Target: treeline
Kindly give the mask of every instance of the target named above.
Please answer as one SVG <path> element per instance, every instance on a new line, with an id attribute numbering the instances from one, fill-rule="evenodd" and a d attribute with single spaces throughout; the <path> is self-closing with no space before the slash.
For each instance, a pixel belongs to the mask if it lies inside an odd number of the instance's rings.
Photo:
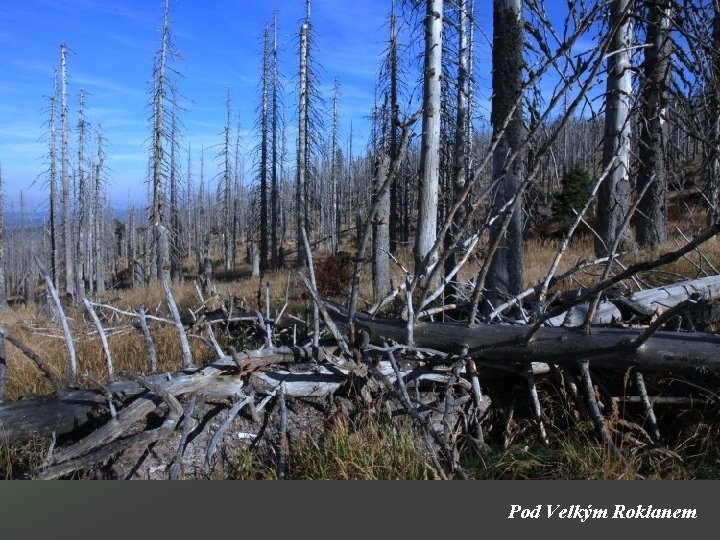
<path id="1" fill-rule="evenodd" d="M 260 273 L 304 262 L 303 237 L 331 254 L 341 249 L 371 251 L 375 292 L 379 298 L 390 291 L 390 255 L 412 247 L 415 267 L 408 274 L 407 289 L 422 288 L 426 300 L 453 280 L 472 254 L 482 255 L 471 295 L 472 313 L 520 292 L 523 286 L 523 242 L 529 228 L 542 221 L 564 218 L 569 236 L 585 218 L 595 213 L 597 257 L 611 257 L 630 243 L 651 249 L 667 240 L 668 190 L 696 188 L 706 207 L 709 222 L 716 221 L 720 170 L 720 8 L 712 0 L 613 0 L 609 2 L 571 0 L 548 11 L 542 0 L 493 1 L 491 36 L 480 24 L 473 0 L 388 1 L 387 45 L 368 113 L 373 125 L 368 148 L 353 147 L 353 133 L 341 133 L 342 81 L 336 79 L 331 92 L 324 96 L 318 74 L 323 52 L 317 48 L 309 0 L 296 42 L 297 73 L 280 73 L 277 14 L 271 14 L 261 34 L 254 147 L 245 155 L 229 89 L 221 145 L 209 149 L 190 148 L 183 136 L 183 110 L 169 0 L 164 0 L 163 24 L 148 93 L 151 112 L 146 207 L 130 209 L 126 218 L 114 217 L 104 196 L 110 177 L 102 130 L 85 118 L 85 92 L 78 92 L 75 129 L 69 125 L 66 46 L 62 44 L 54 89 L 49 99 L 47 175 L 49 218 L 42 230 L 14 229 L 4 257 L 10 289 L 18 292 L 31 267 L 28 252 L 41 253 L 59 289 L 74 299 L 103 292 L 113 275 L 126 268 L 136 284 L 181 277 L 184 272 L 199 272 L 207 259 L 228 271 L 253 258 Z M 587 172 L 589 183 L 561 217 L 551 212 L 570 170 Z"/>

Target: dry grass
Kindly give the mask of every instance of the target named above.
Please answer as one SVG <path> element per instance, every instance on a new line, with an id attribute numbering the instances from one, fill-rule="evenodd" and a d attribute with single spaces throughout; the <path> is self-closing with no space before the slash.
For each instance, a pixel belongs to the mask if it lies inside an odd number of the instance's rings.
<path id="1" fill-rule="evenodd" d="M 511 449 L 486 456 L 481 460 L 467 456 L 467 464 L 475 478 L 628 478 L 641 476 L 651 478 L 720 478 L 720 420 L 690 410 L 679 414 L 686 417 L 686 425 L 664 450 L 630 444 L 621 448 L 628 465 L 622 464 L 596 442 L 589 424 L 555 417 L 551 445 L 538 444 L 534 423 L 522 420 L 511 426 Z M 422 446 L 408 428 L 397 428 L 384 421 L 349 427 L 344 425 L 320 438 L 303 437 L 292 444 L 288 475 L 292 478 L 427 478 L 431 474 Z M 265 309 L 265 286 L 269 284 L 272 314 L 278 313 L 287 300 L 289 313 L 301 316 L 308 315 L 311 300 L 293 267 L 258 278 L 246 278 L 231 282 L 215 282 L 214 291 L 220 297 L 233 297 L 237 307 L 243 302 L 248 309 Z M 38 307 L 21 307 L 0 313 L 0 324 L 32 348 L 65 379 L 67 372 L 67 351 L 58 325 L 49 321 Z M 72 308 L 68 310 L 78 357 L 78 372 L 104 384 L 108 379 L 99 339 L 85 312 Z M 109 339 L 116 371 L 148 372 L 149 368 L 142 333 L 130 326 L 130 319 L 124 318 L 107 325 L 114 327 Z M 713 272 L 710 263 L 720 269 L 720 241 L 710 241 L 701 248 L 703 255 L 694 253 L 642 278 L 646 285 L 656 285 Z M 36 366 L 7 342 L 8 381 L 7 398 L 13 400 L 28 395 L 45 395 L 53 390 Z M 3 444 L 0 433 L 0 478 L 10 478 L 39 464 L 48 445 L 42 440 L 16 445 Z M 167 317 L 165 297 L 160 285 L 109 293 L 106 302 L 127 310 L 143 306 L 151 313 Z M 559 240 L 529 240 L 526 245 L 525 264 L 527 287 L 542 281 L 559 246 Z M 174 326 L 156 324 L 152 328 L 161 371 L 174 371 L 180 368 L 179 342 Z M 249 452 L 234 455 L 235 478 L 274 478 L 274 462 Z M 564 256 L 557 274 L 594 257 L 591 237 L 578 237 Z M 181 312 L 201 305 L 193 283 L 182 283 L 171 286 Z M 675 250 L 684 241 L 677 233 L 655 253 L 630 253 L 623 257 L 624 265 L 653 258 L 660 253 Z M 593 285 L 601 271 L 600 267 L 579 273 L 576 281 L 559 284 L 559 289 Z M 362 277 L 360 292 L 361 308 L 372 301 L 371 265 L 367 263 Z M 201 365 L 215 356 L 200 339 L 190 338 L 195 361 Z M 694 233 L 702 216 L 692 216 L 678 225 L 689 238 Z M 467 265 L 460 277 L 473 280 L 482 264 L 481 259 Z M 414 265 L 410 249 L 401 251 L 398 261 L 411 271 Z M 392 263 L 392 282 L 401 283 L 405 276 L 399 267 Z M 314 263 L 321 266 L 328 255 L 317 252 Z M 86 387 L 92 384 L 80 377 L 78 383 Z M 333 298 L 344 302 L 347 296 L 340 294 Z"/>
<path id="2" fill-rule="evenodd" d="M 358 425 L 339 424 L 333 429 L 318 437 L 304 435 L 297 441 L 291 442 L 286 479 L 376 480 L 416 480 L 432 478 L 432 471 L 422 443 L 414 434 L 409 426 L 396 427 L 390 422 L 367 420 Z M 242 450 L 231 457 L 232 479 L 277 479 L 277 474 L 274 455 L 263 456 L 249 450 Z"/>
<path id="3" fill-rule="evenodd" d="M 0 480 L 22 479 L 29 472 L 41 466 L 47 453 L 49 442 L 38 438 L 27 441 L 11 443 L 4 442 L 1 430 L 0 433 Z"/>

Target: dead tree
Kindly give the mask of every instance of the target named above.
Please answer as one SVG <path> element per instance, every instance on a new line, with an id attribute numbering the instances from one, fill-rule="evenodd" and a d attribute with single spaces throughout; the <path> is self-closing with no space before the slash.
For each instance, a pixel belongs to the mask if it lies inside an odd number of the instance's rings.
<path id="1" fill-rule="evenodd" d="M 280 171 L 279 154 L 279 110 L 280 80 L 278 67 L 277 12 L 273 18 L 273 41 L 271 63 L 272 78 L 271 83 L 271 99 L 272 105 L 271 120 L 271 182 L 270 205 L 270 248 L 271 268 L 276 270 L 279 266 L 279 206 L 280 202 L 279 185 L 280 180 L 279 175 Z"/>
<path id="2" fill-rule="evenodd" d="M 645 50 L 644 81 L 642 96 L 642 115 L 640 128 L 639 157 L 639 167 L 637 187 L 638 193 L 645 189 L 645 195 L 640 200 L 638 206 L 638 218 L 636 224 L 636 238 L 639 246 L 653 248 L 667 240 L 667 185 L 665 155 L 665 138 L 663 132 L 668 96 L 668 87 L 671 70 L 671 44 L 669 30 L 672 6 L 670 0 L 651 0 L 646 4 L 649 11 L 647 27 L 647 46 Z"/>
<path id="3" fill-rule="evenodd" d="M 338 175 L 343 166 L 339 162 L 340 158 L 338 154 L 339 132 L 339 112 L 338 105 L 340 93 L 340 86 L 337 77 L 334 84 L 332 108 L 332 125 L 330 159 L 330 200 L 328 222 L 328 228 L 331 251 L 334 255 L 338 252 L 340 240 L 340 219 L 338 203 L 339 197 L 338 192 L 339 188 Z"/>
<path id="4" fill-rule="evenodd" d="M 225 127 L 223 131 L 223 143 L 220 151 L 217 156 L 220 161 L 221 172 L 219 178 L 219 199 L 222 215 L 222 228 L 221 233 L 223 260 L 226 270 L 232 270 L 233 254 L 235 247 L 233 243 L 233 193 L 232 150 L 231 146 L 232 138 L 232 102 L 231 91 L 228 87 L 226 103 L 227 118 Z"/>
<path id="5" fill-rule="evenodd" d="M 259 172 L 259 201 L 260 227 L 259 234 L 260 268 L 263 273 L 268 269 L 269 249 L 270 245 L 268 184 L 269 176 L 269 156 L 270 132 L 271 102 L 270 98 L 272 81 L 271 58 L 271 46 L 270 27 L 266 25 L 263 30 L 262 41 L 262 55 L 261 78 L 260 84 L 261 90 L 259 128 L 260 132 L 260 147 L 258 168 Z"/>
<path id="6" fill-rule="evenodd" d="M 308 139 L 309 97 L 309 68 L 308 64 L 310 23 L 309 18 L 309 2 L 306 20 L 301 24 L 300 35 L 299 97 L 298 102 L 298 135 L 296 173 L 296 196 L 295 200 L 297 217 L 296 224 L 296 244 L 298 248 L 297 265 L 303 267 L 306 263 L 301 247 L 303 230 L 307 230 L 308 213 L 307 200 L 307 170 L 309 155 Z"/>
<path id="7" fill-rule="evenodd" d="M 497 185 L 493 197 L 492 215 L 498 215 L 507 212 L 510 217 L 496 220 L 490 228 L 490 244 L 499 243 L 492 260 L 487 279 L 488 299 L 492 303 L 520 292 L 524 285 L 521 193 L 520 189 L 523 179 L 523 163 L 521 158 L 514 156 L 524 143 L 525 133 L 522 114 L 524 27 L 521 0 L 495 0 L 493 11 L 493 85 L 492 114 L 493 136 L 497 143 L 493 154 L 492 176 Z"/>
<path id="8" fill-rule="evenodd" d="M 76 267 L 75 272 L 77 301 L 82 302 L 85 297 L 88 268 L 87 260 L 88 254 L 88 230 L 90 222 L 88 218 L 89 204 L 89 192 L 87 183 L 86 156 L 85 152 L 87 124 L 84 114 L 85 106 L 85 91 L 81 89 L 79 95 L 77 132 L 78 136 L 77 159 L 77 191 L 75 197 L 77 210 L 75 255 Z"/>
<path id="9" fill-rule="evenodd" d="M 60 227 L 58 193 L 57 140 L 57 103 L 59 95 L 57 68 L 54 73 L 53 91 L 49 101 L 49 135 L 48 172 L 49 206 L 50 248 L 50 271 L 54 285 L 59 288 L 60 256 L 60 249 L 59 245 L 61 236 Z"/>
<path id="10" fill-rule="evenodd" d="M 710 47 L 710 69 L 709 80 L 706 81 L 708 95 L 709 108 L 707 116 L 708 120 L 708 155 L 706 168 L 707 182 L 709 189 L 709 200 L 710 206 L 708 214 L 708 220 L 711 224 L 717 221 L 720 215 L 720 151 L 718 147 L 720 140 L 720 4 L 716 1 L 712 3 L 714 15 L 712 29 L 712 39 Z"/>
<path id="11" fill-rule="evenodd" d="M 92 222 L 94 226 L 94 242 L 93 253 L 95 265 L 95 292 L 98 297 L 102 297 L 105 293 L 105 273 L 107 260 L 105 256 L 104 241 L 103 237 L 104 233 L 104 214 L 103 210 L 104 206 L 103 189 L 105 170 L 105 163 L 107 158 L 105 150 L 105 140 L 101 128 L 98 126 L 97 137 L 97 149 L 96 162 L 94 168 L 94 176 L 92 204 L 94 209 Z"/>
<path id="12" fill-rule="evenodd" d="M 395 0 L 392 0 L 390 16 L 390 33 L 384 71 L 389 80 L 389 129 L 388 152 L 391 162 L 397 158 L 398 146 L 398 128 L 396 124 L 399 113 L 398 99 L 399 81 L 399 35 L 397 27 L 397 18 L 395 10 Z M 397 254 L 400 238 L 400 225 L 402 214 L 402 209 L 400 203 L 398 182 L 394 182 L 390 188 L 390 212 L 389 221 L 390 249 L 393 254 Z"/>
<path id="13" fill-rule="evenodd" d="M 418 200 L 417 232 L 415 246 L 415 264 L 416 274 L 424 273 L 437 259 L 432 260 L 425 264 L 425 258 L 431 252 L 437 236 L 438 191 L 439 185 L 441 108 L 442 45 L 444 5 L 443 0 L 427 0 L 426 2 L 423 82 L 423 106 L 420 181 Z"/>
<path id="14" fill-rule="evenodd" d="M 454 152 L 454 163 L 452 180 L 453 186 L 453 199 L 461 198 L 464 191 L 468 174 L 470 115 L 470 106 L 469 102 L 470 94 L 469 88 L 471 84 L 469 77 L 470 56 L 469 51 L 469 35 L 468 28 L 470 21 L 467 0 L 460 0 L 457 5 L 457 12 L 458 36 L 456 96 L 456 106 Z M 465 205 L 461 205 L 455 215 L 453 226 L 446 236 L 446 247 L 451 247 L 454 239 L 459 238 L 465 219 Z M 458 261 L 455 256 L 451 256 L 446 259 L 445 266 L 446 275 L 452 271 Z"/>
<path id="15" fill-rule="evenodd" d="M 621 227 L 631 206 L 630 163 L 630 102 L 632 91 L 631 47 L 633 43 L 633 33 L 632 14 L 635 0 L 612 0 L 610 7 L 609 29 L 611 44 L 607 68 L 607 86 L 605 100 L 605 134 L 603 148 L 603 168 L 610 166 L 610 173 L 598 192 L 597 219 L 597 235 L 595 239 L 595 252 L 597 256 L 611 255 L 610 250 L 618 235 L 622 236 L 620 246 L 626 245 L 630 240 L 629 231 Z"/>
<path id="16" fill-rule="evenodd" d="M 62 246 L 63 244 L 65 278 L 64 289 L 67 296 L 72 299 L 75 295 L 75 278 L 72 251 L 72 231 L 70 211 L 70 179 L 69 146 L 69 117 L 67 87 L 67 47 L 66 43 L 60 43 L 60 73 L 61 123 L 61 156 L 62 224 Z"/>
<path id="17" fill-rule="evenodd" d="M 165 0 L 161 36 L 161 45 L 155 56 L 151 87 L 151 121 L 152 125 L 151 169 L 151 202 L 149 220 L 152 236 L 152 259 L 153 271 L 150 279 L 161 281 L 170 277 L 169 229 L 166 224 L 165 191 L 167 176 L 166 172 L 170 166 L 169 160 L 168 141 L 170 130 L 166 124 L 167 110 L 171 101 L 177 94 L 171 75 L 174 71 L 170 64 L 172 59 L 177 56 L 172 40 L 170 14 L 170 0 Z"/>
<path id="18" fill-rule="evenodd" d="M 384 297 L 391 290 L 390 273 L 390 239 L 389 226 L 391 201 L 389 190 L 383 188 L 388 177 L 391 160 L 389 156 L 384 154 L 377 157 L 376 170 L 373 180 L 374 186 L 373 201 L 377 208 L 373 224 L 373 244 L 372 248 L 373 264 L 373 290 L 374 298 L 378 300 Z"/>
<path id="19" fill-rule="evenodd" d="M 175 95 L 172 101 L 171 124 L 170 128 L 169 185 L 169 210 L 170 266 L 170 276 L 173 281 L 177 281 L 181 279 L 182 273 L 182 249 L 181 244 L 182 236 L 180 216 L 180 200 L 179 195 L 180 173 L 177 154 L 179 145 L 178 110 L 177 98 Z"/>
<path id="20" fill-rule="evenodd" d="M 8 308 L 6 268 L 6 256 L 5 241 L 6 239 L 4 217 L 5 207 L 5 198 L 2 167 L 0 163 L 0 309 Z M 3 385 L 3 374 L 0 373 L 0 385 Z M 4 363 L 4 350 L 0 350 L 0 354 L 3 356 L 2 361 Z M 2 398 L 2 392 L 0 389 L 0 401 Z M 0 370 L 4 370 L 4 365 L 2 365 Z"/>

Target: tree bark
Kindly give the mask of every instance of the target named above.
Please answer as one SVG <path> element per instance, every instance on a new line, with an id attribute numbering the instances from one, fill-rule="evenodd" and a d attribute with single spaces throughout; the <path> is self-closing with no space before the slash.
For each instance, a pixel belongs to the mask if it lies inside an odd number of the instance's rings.
<path id="1" fill-rule="evenodd" d="M 2 168 L 0 164 L 0 309 L 4 309 L 8 307 L 6 272 L 5 229 L 4 219 L 5 205 L 5 195 Z M 0 367 L 0 387 L 3 383 L 1 370 L 2 372 L 4 363 L 4 354 L 1 362 L 3 363 Z M 0 392 L 0 399 L 2 399 L 2 395 Z"/>
<path id="2" fill-rule="evenodd" d="M 64 42 L 60 45 L 61 65 L 61 83 L 60 87 L 61 103 L 61 179 L 62 201 L 62 241 L 64 253 L 65 279 L 64 285 L 66 294 L 71 300 L 75 297 L 75 279 L 72 252 L 72 231 L 70 217 L 70 200 L 69 125 L 69 117 L 67 91 L 67 46 Z"/>
<path id="3" fill-rule="evenodd" d="M 307 225 L 306 183 L 308 151 L 307 137 L 308 117 L 308 44 L 309 24 L 307 21 L 302 24 L 300 34 L 300 71 L 298 117 L 298 152 L 296 168 L 296 210 L 297 216 L 296 234 L 297 256 L 297 266 L 302 267 L 306 263 L 302 246 L 302 235 Z"/>
<path id="4" fill-rule="evenodd" d="M 455 131 L 453 181 L 453 198 L 458 199 L 465 189 L 467 178 L 468 143 L 469 109 L 468 102 L 469 92 L 468 66 L 469 62 L 467 25 L 469 20 L 466 0 L 460 0 L 457 5 L 458 19 L 458 53 Z M 461 206 L 455 214 L 453 227 L 448 230 L 445 240 L 446 248 L 450 248 L 459 238 L 466 214 L 464 206 Z M 445 275 L 449 275 L 456 266 L 457 258 L 454 254 L 445 259 Z M 448 292 L 452 294 L 452 284 L 448 282 Z"/>
<path id="5" fill-rule="evenodd" d="M 272 90 L 271 135 L 272 139 L 271 144 L 271 199 L 270 203 L 271 207 L 271 222 L 270 226 L 271 242 L 271 268 L 276 270 L 279 266 L 279 243 L 278 239 L 279 225 L 279 217 L 278 213 L 279 205 L 279 175 L 278 150 L 279 141 L 278 134 L 278 95 L 279 91 L 278 62 L 277 27 L 277 18 L 275 15 L 273 23 L 272 75 Z"/>
<path id="6" fill-rule="evenodd" d="M 443 0 L 426 0 L 425 33 L 423 104 L 420 180 L 418 203 L 417 232 L 415 246 L 415 269 L 417 276 L 426 273 L 428 268 L 423 266 L 424 258 L 430 253 L 437 237 L 437 222 L 440 155 L 441 105 L 442 50 L 443 28 Z M 428 265 L 432 265 L 435 261 L 431 260 Z"/>
<path id="7" fill-rule="evenodd" d="M 632 85 L 631 47 L 633 43 L 633 29 L 631 15 L 633 0 L 612 0 L 610 7 L 611 44 L 609 53 L 605 113 L 605 127 L 603 151 L 603 169 L 613 163 L 609 175 L 600 187 L 598 194 L 597 225 L 598 235 L 595 239 L 595 253 L 599 256 L 609 256 L 618 234 L 622 236 L 620 247 L 627 247 L 631 240 L 628 230 L 622 230 L 622 225 L 631 207 L 630 162 L 630 144 L 631 126 L 629 120 Z"/>
<path id="8" fill-rule="evenodd" d="M 399 117 L 398 96 L 398 43 L 397 20 L 395 9 L 395 1 L 392 0 L 390 18 L 390 37 L 388 51 L 388 72 L 390 88 L 390 119 L 389 154 L 391 162 L 397 160 L 398 144 L 398 127 L 396 123 Z M 400 188 L 399 181 L 394 181 L 390 188 L 390 205 L 389 228 L 391 253 L 397 254 L 400 240 L 400 223 L 402 216 L 399 193 Z"/>
<path id="9" fill-rule="evenodd" d="M 388 156 L 384 155 L 378 158 L 374 180 L 374 199 L 379 204 L 373 224 L 373 293 L 376 300 L 381 299 L 391 291 L 390 274 L 390 259 L 389 255 L 390 243 L 389 221 L 390 217 L 390 195 L 389 190 L 381 191 L 381 187 L 385 184 L 387 178 L 390 160 Z"/>
<path id="10" fill-rule="evenodd" d="M 467 354 L 482 364 L 505 369 L 522 368 L 532 362 L 575 366 L 579 358 L 587 358 L 597 367 L 624 369 L 634 366 L 645 371 L 659 371 L 677 369 L 689 370 L 704 369 L 720 370 L 720 358 L 717 354 L 720 338 L 714 335 L 698 333 L 657 332 L 635 349 L 631 343 L 643 333 L 640 329 L 593 328 L 590 335 L 579 329 L 541 327 L 528 344 L 525 340 L 529 327 L 504 325 L 478 325 L 471 327 L 457 323 L 423 323 L 413 325 L 414 347 L 434 349 L 446 353 Z M 384 339 L 407 343 L 407 321 L 374 318 L 358 313 L 355 318 L 356 331 L 362 329 L 369 333 L 372 343 L 381 345 Z M 344 328 L 348 326 L 347 314 L 336 310 L 330 312 L 336 324 Z"/>
<path id="11" fill-rule="evenodd" d="M 637 191 L 640 192 L 649 184 L 638 205 L 638 218 L 636 222 L 636 238 L 639 246 L 645 248 L 653 248 L 667 241 L 667 185 L 663 128 L 668 97 L 668 86 L 671 69 L 670 57 L 671 45 L 669 32 L 671 9 L 671 0 L 648 0 L 649 16 L 647 34 L 647 48 L 645 49 L 644 82 L 642 97 L 643 116 L 641 120 L 641 130 L 639 148 L 640 167 L 638 174 Z"/>
<path id="12" fill-rule="evenodd" d="M 260 128 L 260 172 L 259 176 L 260 204 L 259 210 L 260 214 L 260 268 L 262 272 L 268 270 L 268 256 L 270 235 L 268 219 L 269 215 L 268 184 L 269 125 L 269 117 L 271 112 L 269 108 L 269 98 L 271 81 L 270 64 L 270 40 L 269 27 L 265 26 L 263 33 L 263 52 L 261 82 Z"/>
<path id="13" fill-rule="evenodd" d="M 504 211 L 512 214 L 506 232 L 502 231 L 505 219 L 501 216 L 494 221 L 490 230 L 490 246 L 497 238 L 502 237 L 488 272 L 486 284 L 489 292 L 485 297 L 493 304 L 519 293 L 524 287 L 522 197 L 519 192 L 523 173 L 523 159 L 519 156 L 509 163 L 508 158 L 523 144 L 525 132 L 522 114 L 522 82 L 524 42 L 524 28 L 521 0 L 495 0 L 493 14 L 493 87 L 492 112 L 493 138 L 500 138 L 493 155 L 493 181 L 498 182 L 494 194 L 492 214 L 499 215 L 502 207 L 515 197 L 515 201 Z"/>
<path id="14" fill-rule="evenodd" d="M 711 68 L 711 80 L 706 83 L 710 94 L 708 99 L 710 106 L 708 113 L 709 151 L 706 176 L 709 189 L 709 199 L 710 207 L 708 213 L 709 225 L 717 222 L 720 216 L 720 90 L 720 4 L 714 1 L 713 6 L 714 11 L 712 47 L 710 56 Z"/>

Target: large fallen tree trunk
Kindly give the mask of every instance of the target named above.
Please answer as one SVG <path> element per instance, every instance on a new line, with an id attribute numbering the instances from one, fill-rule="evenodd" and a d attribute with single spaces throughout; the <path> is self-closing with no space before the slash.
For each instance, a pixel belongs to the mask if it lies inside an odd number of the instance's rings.
<path id="1" fill-rule="evenodd" d="M 590 359 L 595 367 L 624 368 L 634 366 L 645 370 L 704 369 L 720 370 L 720 337 L 701 333 L 655 332 L 648 338 L 644 329 L 592 328 L 589 335 L 578 329 L 542 327 L 527 341 L 528 327 L 498 324 L 469 326 L 463 324 L 420 322 L 413 326 L 413 346 L 479 358 L 487 362 L 495 362 L 499 367 L 538 362 L 553 364 L 575 364 L 582 359 Z M 399 343 L 408 344 L 408 323 L 401 320 L 377 319 L 358 313 L 355 320 L 355 329 L 367 331 L 373 344 L 381 344 L 385 338 Z M 349 322 L 343 311 L 334 306 L 333 317 L 336 323 L 348 330 Z"/>
<path id="2" fill-rule="evenodd" d="M 643 290 L 626 297 L 621 296 L 610 300 L 604 301 L 599 305 L 592 324 L 609 324 L 622 320 L 622 312 L 626 309 L 639 313 L 651 314 L 655 312 L 663 312 L 692 297 L 704 300 L 714 300 L 720 298 L 720 276 L 710 276 L 699 279 L 690 280 L 672 285 Z M 572 327 L 584 325 L 589 309 L 587 303 L 571 308 L 570 313 L 562 314 L 546 321 L 549 326 L 565 326 Z"/>
<path id="3" fill-rule="evenodd" d="M 33 398 L 0 405 L 0 441 L 11 441 L 28 437 L 66 434 L 104 420 L 110 417 L 109 395 L 117 407 L 122 407 L 118 416 L 128 416 L 127 409 L 132 406 L 135 412 L 131 416 L 136 419 L 151 411 L 161 402 L 160 398 L 149 393 L 143 385 L 133 380 L 113 382 L 105 390 L 71 390 L 58 395 Z M 146 378 L 151 383 L 161 386 L 173 396 L 195 393 L 208 400 L 225 400 L 238 397 L 249 376 L 251 384 L 257 378 L 257 388 L 269 388 L 266 374 L 249 372 L 264 366 L 294 362 L 306 362 L 312 358 L 310 348 L 282 348 L 247 351 L 220 358 L 202 369 L 152 375 Z M 297 376 L 292 380 L 279 380 L 286 385 L 286 395 L 307 397 L 305 392 L 309 379 Z"/>

